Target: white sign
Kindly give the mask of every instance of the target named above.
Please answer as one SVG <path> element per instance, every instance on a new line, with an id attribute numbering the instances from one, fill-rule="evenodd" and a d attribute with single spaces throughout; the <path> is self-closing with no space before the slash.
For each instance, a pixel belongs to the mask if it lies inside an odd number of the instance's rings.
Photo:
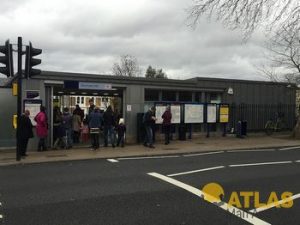
<path id="1" fill-rule="evenodd" d="M 35 122 L 34 118 L 40 111 L 40 109 L 41 103 L 31 103 L 27 102 L 29 103 L 25 103 L 25 110 L 29 110 L 30 114 L 30 117 L 29 117 L 31 121 L 33 126 L 36 126 L 36 122 Z"/>
<path id="2" fill-rule="evenodd" d="M 171 123 L 175 124 L 179 124 L 181 121 L 181 116 L 180 105 L 171 105 L 171 109 L 172 117 Z"/>
<path id="3" fill-rule="evenodd" d="M 127 111 L 130 112 L 132 111 L 132 106 L 131 105 L 127 105 Z"/>
<path id="4" fill-rule="evenodd" d="M 89 82 L 79 82 L 79 89 L 97 90 L 111 90 L 112 88 L 112 84 L 97 83 Z"/>
<path id="5" fill-rule="evenodd" d="M 207 105 L 207 123 L 216 123 L 216 117 L 217 119 L 216 111 L 217 113 L 216 106 L 216 105 Z"/>
<path id="6" fill-rule="evenodd" d="M 156 119 L 156 124 L 162 124 L 163 121 L 162 116 L 166 109 L 166 106 L 156 105 L 156 107 L 155 116 L 157 120 Z"/>
<path id="7" fill-rule="evenodd" d="M 204 105 L 200 104 L 185 104 L 184 122 L 187 123 L 203 123 L 204 121 Z"/>

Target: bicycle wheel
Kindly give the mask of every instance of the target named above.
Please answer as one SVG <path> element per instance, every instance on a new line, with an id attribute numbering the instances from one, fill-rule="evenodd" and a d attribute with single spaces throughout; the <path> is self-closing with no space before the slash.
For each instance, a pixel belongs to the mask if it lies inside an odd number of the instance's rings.
<path id="1" fill-rule="evenodd" d="M 274 130 L 274 126 L 272 121 L 268 121 L 265 126 L 265 133 L 268 135 L 272 135 Z"/>

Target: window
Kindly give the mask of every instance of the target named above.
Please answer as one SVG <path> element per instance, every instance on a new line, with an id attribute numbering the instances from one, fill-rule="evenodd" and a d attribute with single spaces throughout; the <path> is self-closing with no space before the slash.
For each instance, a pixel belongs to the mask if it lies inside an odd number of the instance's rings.
<path id="1" fill-rule="evenodd" d="M 221 103 L 221 94 L 215 93 L 211 93 L 210 96 L 210 103 L 217 103 L 215 104 Z"/>
<path id="2" fill-rule="evenodd" d="M 84 97 L 81 97 L 81 104 L 84 104 Z"/>
<path id="3" fill-rule="evenodd" d="M 77 97 L 76 99 L 76 103 L 79 104 L 80 104 L 80 97 Z"/>
<path id="4" fill-rule="evenodd" d="M 191 102 L 192 100 L 192 92 L 182 91 L 183 92 L 179 92 L 179 101 Z"/>
<path id="5" fill-rule="evenodd" d="M 162 91 L 162 101 L 176 101 L 176 91 Z"/>
<path id="6" fill-rule="evenodd" d="M 145 89 L 145 96 L 144 98 L 146 98 L 143 100 L 148 101 L 159 101 L 159 90 L 157 90 Z"/>

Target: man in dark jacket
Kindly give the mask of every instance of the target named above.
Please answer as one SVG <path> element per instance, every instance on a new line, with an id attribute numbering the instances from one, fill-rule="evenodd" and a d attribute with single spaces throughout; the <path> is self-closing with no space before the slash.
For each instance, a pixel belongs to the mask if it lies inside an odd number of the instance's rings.
<path id="1" fill-rule="evenodd" d="M 90 133 L 92 145 L 92 150 L 95 150 L 99 148 L 100 147 L 99 142 L 99 138 L 100 128 L 102 124 L 102 119 L 103 121 L 102 115 L 98 107 L 94 107 L 96 108 L 90 113 L 90 118 L 89 123 Z"/>
<path id="2" fill-rule="evenodd" d="M 107 147 L 108 145 L 108 138 L 109 136 L 113 149 L 115 146 L 115 139 L 114 128 L 116 124 L 114 123 L 116 122 L 114 116 L 113 110 L 112 110 L 111 106 L 108 106 L 107 110 L 105 111 L 103 115 L 104 131 L 104 146 Z"/>
<path id="3" fill-rule="evenodd" d="M 165 135 L 165 145 L 168 145 L 170 142 L 170 130 L 171 126 L 172 112 L 171 114 L 170 106 L 167 106 L 165 111 L 162 116 L 163 121 L 162 126 L 163 124 L 163 128 Z"/>
<path id="4" fill-rule="evenodd" d="M 24 114 L 20 117 L 19 123 L 17 129 L 17 133 L 18 147 L 21 156 L 27 156 L 26 152 L 29 139 L 29 138 L 33 138 L 32 124 L 30 119 L 29 117 L 30 113 L 29 110 L 26 110 Z"/>
<path id="5" fill-rule="evenodd" d="M 146 133 L 144 142 L 144 146 L 147 147 L 152 148 L 156 148 L 153 145 L 153 134 L 152 125 L 154 121 L 155 123 L 156 118 L 154 116 L 155 111 L 155 107 L 152 107 L 144 114 L 143 121 L 145 128 Z M 146 144 L 148 143 L 149 145 Z"/>

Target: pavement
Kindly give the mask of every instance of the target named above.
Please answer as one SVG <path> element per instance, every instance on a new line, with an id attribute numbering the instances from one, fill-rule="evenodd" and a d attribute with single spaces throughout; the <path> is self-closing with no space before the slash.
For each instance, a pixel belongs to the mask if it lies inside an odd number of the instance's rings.
<path id="1" fill-rule="evenodd" d="M 155 144 L 155 149 L 146 148 L 142 145 L 128 145 L 123 148 L 119 147 L 114 148 L 110 147 L 105 148 L 101 146 L 99 150 L 93 151 L 86 146 L 76 147 L 72 149 L 50 150 L 43 152 L 27 151 L 28 156 L 20 161 L 16 161 L 16 153 L 14 149 L 0 150 L 0 166 L 37 163 L 78 160 L 99 159 L 99 158 L 106 159 L 110 159 L 126 157 L 162 156 L 163 155 L 182 154 L 208 152 L 214 151 L 237 150 L 243 150 L 267 148 L 282 148 L 299 146 L 300 150 L 300 140 L 292 139 L 290 133 L 279 134 L 273 134 L 271 137 L 261 133 L 252 133 L 254 134 L 249 134 L 243 138 L 237 138 L 233 135 L 228 135 L 225 137 L 216 136 L 207 138 L 205 137 L 198 137 L 184 141 L 174 140 L 169 145 L 165 145 L 161 142 Z"/>

